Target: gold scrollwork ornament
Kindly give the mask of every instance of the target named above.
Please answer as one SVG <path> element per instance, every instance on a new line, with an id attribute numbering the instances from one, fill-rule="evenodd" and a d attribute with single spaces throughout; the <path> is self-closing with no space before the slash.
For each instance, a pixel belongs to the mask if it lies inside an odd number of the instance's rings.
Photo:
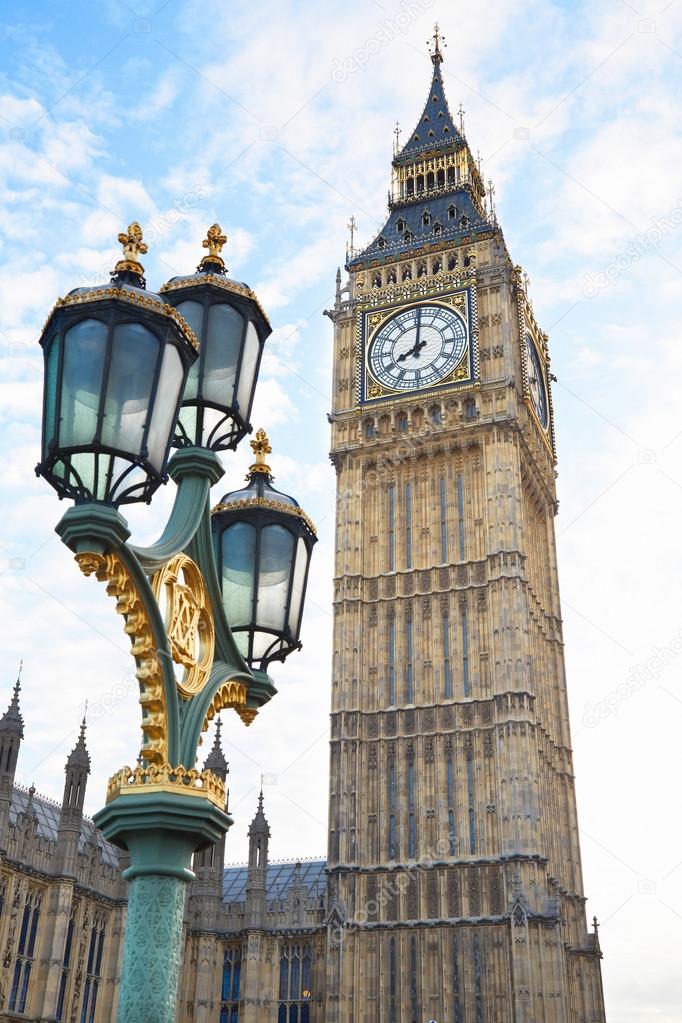
<path id="1" fill-rule="evenodd" d="M 178 554 L 153 576 L 152 585 L 163 615 L 173 661 L 184 670 L 182 676 L 176 679 L 178 689 L 181 695 L 188 698 L 203 690 L 213 663 L 215 634 L 209 596 L 201 573 L 196 564 L 185 554 Z"/>

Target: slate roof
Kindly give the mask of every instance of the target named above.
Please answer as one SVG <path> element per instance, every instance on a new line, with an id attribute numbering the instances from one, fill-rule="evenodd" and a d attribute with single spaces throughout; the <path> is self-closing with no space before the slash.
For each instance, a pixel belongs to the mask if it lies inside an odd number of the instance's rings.
<path id="1" fill-rule="evenodd" d="M 400 163 L 410 161 L 420 153 L 430 150 L 455 145 L 464 145 L 465 141 L 456 126 L 448 106 L 441 75 L 442 64 L 435 63 L 430 90 L 420 119 L 409 140 L 397 156 L 395 162 Z"/>
<path id="2" fill-rule="evenodd" d="M 269 863 L 267 869 L 267 889 L 266 896 L 269 901 L 285 897 L 286 891 L 292 880 L 297 867 L 297 861 Z M 226 866 L 224 870 L 223 895 L 223 902 L 230 903 L 245 902 L 248 869 L 246 864 Z M 298 863 L 301 879 L 308 891 L 309 896 L 323 896 L 326 891 L 326 860 L 305 860 Z"/>
<path id="3" fill-rule="evenodd" d="M 480 215 L 466 187 L 438 195 L 432 192 L 421 197 L 413 203 L 392 209 L 386 223 L 375 239 L 360 253 L 348 262 L 348 266 L 359 266 L 370 260 L 380 258 L 384 261 L 392 260 L 402 254 L 416 249 L 423 245 L 449 241 L 456 243 L 475 232 L 490 231 L 490 223 Z M 422 219 L 425 212 L 430 214 L 430 224 L 424 227 Z M 453 205 L 457 211 L 453 219 L 449 217 L 448 210 Z M 441 228 L 440 233 L 434 234 L 434 226 L 437 222 Z M 399 222 L 404 222 L 405 228 L 398 232 Z M 466 217 L 467 223 L 463 227 L 461 217 Z M 408 240 L 404 240 L 407 232 Z"/>
<path id="4" fill-rule="evenodd" d="M 58 804 L 34 793 L 33 800 L 33 808 L 37 821 L 37 829 L 38 835 L 53 842 L 57 841 L 61 808 Z M 82 852 L 88 842 L 102 849 L 103 862 L 109 866 L 118 867 L 118 851 L 111 843 L 107 842 L 91 820 L 84 818 L 82 824 L 78 850 Z M 12 793 L 9 815 L 10 824 L 16 825 L 18 816 L 26 810 L 29 797 L 28 791 L 15 786 Z"/>

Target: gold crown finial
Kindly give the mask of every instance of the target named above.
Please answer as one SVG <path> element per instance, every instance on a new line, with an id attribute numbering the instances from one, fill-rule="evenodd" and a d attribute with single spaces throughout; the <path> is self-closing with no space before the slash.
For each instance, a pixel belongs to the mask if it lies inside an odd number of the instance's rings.
<path id="1" fill-rule="evenodd" d="M 269 475 L 272 473 L 270 467 L 265 461 L 265 456 L 271 453 L 272 449 L 267 435 L 263 428 L 257 430 L 254 440 L 250 440 L 250 445 L 254 453 L 256 461 L 250 467 L 250 473 L 263 473 Z"/>
<path id="2" fill-rule="evenodd" d="M 144 269 L 138 257 L 147 253 L 149 247 L 143 240 L 143 232 L 138 222 L 134 221 L 128 225 L 127 232 L 119 232 L 117 241 L 122 245 L 124 258 L 116 263 L 115 271 L 128 270 L 141 275 Z"/>
<path id="3" fill-rule="evenodd" d="M 220 253 L 228 238 L 226 234 L 222 233 L 222 229 L 218 223 L 215 223 L 208 229 L 206 237 L 202 242 L 202 247 L 208 250 L 208 254 L 202 258 L 200 267 L 204 267 L 205 264 L 210 264 L 224 269 L 225 265 Z"/>
<path id="4" fill-rule="evenodd" d="M 433 48 L 431 45 L 431 41 L 429 39 L 429 48 L 432 61 L 434 65 L 442 63 L 443 57 L 441 46 L 445 47 L 446 45 L 445 37 L 441 33 L 439 24 L 437 21 L 434 25 L 434 32 L 432 37 L 433 43 Z"/>

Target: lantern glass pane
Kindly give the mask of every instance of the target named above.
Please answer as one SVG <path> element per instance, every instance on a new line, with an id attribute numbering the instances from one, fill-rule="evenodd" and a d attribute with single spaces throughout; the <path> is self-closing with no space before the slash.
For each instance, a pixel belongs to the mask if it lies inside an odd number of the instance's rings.
<path id="1" fill-rule="evenodd" d="M 125 323 L 117 326 L 114 332 L 102 430 L 102 444 L 136 455 L 140 453 L 145 426 L 149 412 L 160 345 L 155 335 L 140 323 Z"/>
<path id="2" fill-rule="evenodd" d="M 86 319 L 72 326 L 65 334 L 59 438 L 59 447 L 66 447 L 91 444 L 95 439 L 101 394 L 103 373 L 107 341 L 107 325 L 98 320 Z"/>
<path id="3" fill-rule="evenodd" d="M 294 549 L 294 536 L 288 529 L 279 525 L 269 525 L 262 530 L 261 538 L 257 613 L 257 622 L 260 627 L 281 631 L 285 628 L 287 615 L 287 602 Z"/>
<path id="4" fill-rule="evenodd" d="M 55 335 L 50 344 L 47 357 L 45 371 L 45 417 L 44 432 L 45 454 L 51 442 L 55 437 L 55 420 L 57 400 L 57 374 L 59 361 L 60 339 L 59 335 Z"/>
<path id="5" fill-rule="evenodd" d="M 177 310 L 183 317 L 201 342 L 202 337 L 204 308 L 202 304 L 192 301 L 187 301 L 177 305 Z M 199 370 L 200 358 L 197 358 L 190 368 L 183 395 L 183 400 L 196 399 L 198 392 Z M 193 431 L 190 436 L 194 436 Z"/>
<path id="6" fill-rule="evenodd" d="M 208 328 L 203 342 L 205 346 L 203 366 L 202 396 L 206 401 L 215 403 L 227 408 L 233 404 L 234 387 L 243 331 L 243 317 L 232 307 L 223 303 L 212 305 L 209 311 Z"/>
<path id="7" fill-rule="evenodd" d="M 147 443 L 149 459 L 156 470 L 161 472 L 173 431 L 177 406 L 183 379 L 183 364 L 177 349 L 168 343 L 165 347 Z"/>
<path id="8" fill-rule="evenodd" d="M 298 637 L 300 630 L 300 619 L 302 607 L 302 600 L 308 560 L 308 552 L 303 537 L 299 537 L 297 542 L 296 557 L 292 587 L 291 604 L 289 615 L 289 626 L 294 639 Z"/>
<path id="9" fill-rule="evenodd" d="M 257 332 L 253 323 L 249 322 L 247 328 L 237 393 L 238 409 L 242 418 L 246 419 L 249 413 L 249 407 L 254 386 L 255 376 L 257 370 L 260 347 Z"/>
<path id="10" fill-rule="evenodd" d="M 232 628 L 251 624 L 253 610 L 253 596 L 255 580 L 255 561 L 257 533 L 255 527 L 247 523 L 237 522 L 225 529 L 222 538 L 222 586 L 223 602 L 228 622 Z"/>

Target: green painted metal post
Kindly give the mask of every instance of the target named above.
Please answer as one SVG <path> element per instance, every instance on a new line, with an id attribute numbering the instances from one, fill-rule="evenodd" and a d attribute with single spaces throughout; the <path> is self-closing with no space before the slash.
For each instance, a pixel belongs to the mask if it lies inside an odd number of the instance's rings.
<path id="1" fill-rule="evenodd" d="M 135 876 L 130 883 L 121 984 L 117 1017 L 119 1023 L 175 1023 L 181 959 L 182 929 L 186 882 L 178 878 L 159 874 Z"/>
<path id="2" fill-rule="evenodd" d="M 118 796 L 95 816 L 95 822 L 108 840 L 128 849 L 132 865 L 123 873 L 130 885 L 117 1023 L 175 1023 L 182 957 L 182 927 L 187 883 L 195 877 L 190 867 L 194 850 L 220 838 L 232 823 L 229 816 L 207 798 L 164 792 L 144 794 L 137 791 Z"/>

